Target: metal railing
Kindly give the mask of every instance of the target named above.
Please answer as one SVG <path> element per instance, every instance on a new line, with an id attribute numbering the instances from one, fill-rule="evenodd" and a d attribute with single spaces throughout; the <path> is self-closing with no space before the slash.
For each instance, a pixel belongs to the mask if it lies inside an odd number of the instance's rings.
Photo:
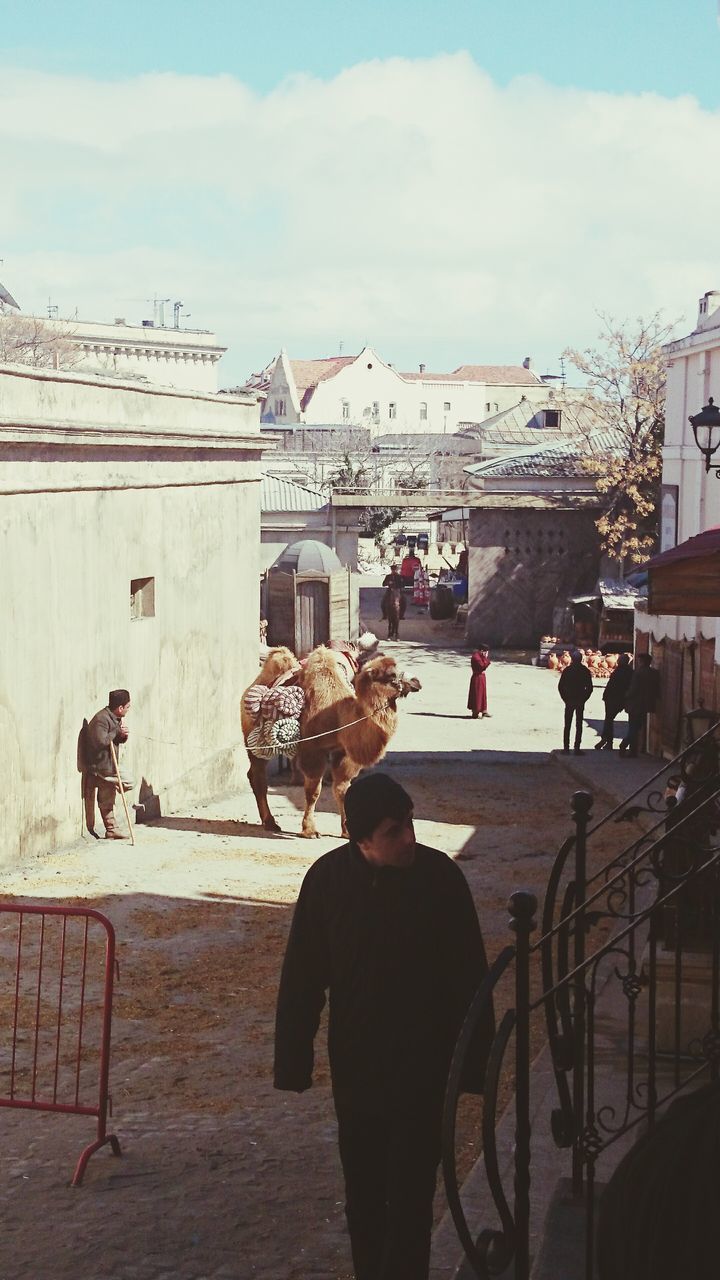
<path id="1" fill-rule="evenodd" d="M 7 1006 L 4 1031 L 0 1035 L 0 1107 L 90 1116 L 97 1119 L 96 1139 L 81 1152 L 71 1183 L 79 1186 L 91 1155 L 108 1142 L 115 1156 L 122 1154 L 117 1136 L 107 1133 L 107 1118 L 112 1105 L 108 1091 L 113 984 L 116 969 L 114 929 L 105 916 L 91 908 L 9 904 L 0 902 L 0 966 L 10 980 L 0 983 L 0 994 Z"/>
<path id="2" fill-rule="evenodd" d="M 568 1149 L 574 1200 L 583 1207 L 585 1233 L 584 1279 L 592 1280 L 596 1273 L 595 1186 L 599 1162 L 609 1176 L 624 1148 L 655 1122 L 660 1109 L 678 1094 L 720 1074 L 720 729 L 716 725 L 595 824 L 591 822 L 593 797 L 578 791 L 571 800 L 575 832 L 562 844 L 552 866 L 542 910 L 540 939 L 532 942 L 537 901 L 531 893 L 515 892 L 509 901 L 510 927 L 516 938 L 496 960 L 475 999 L 458 1042 L 448 1084 L 444 1123 L 443 1165 L 448 1201 L 461 1243 L 475 1275 L 485 1280 L 513 1265 L 515 1280 L 527 1280 L 530 1272 L 530 1186 L 534 1173 L 530 1122 L 532 1045 L 547 1040 L 558 1103 L 544 1119 L 556 1147 Z M 465 1054 L 490 1000 L 499 1006 L 510 981 L 512 988 L 490 1052 L 483 1111 L 482 1143 L 488 1194 L 488 1224 L 472 1232 L 461 1201 L 454 1151 L 456 1118 Z M 504 1086 L 514 1079 L 514 1147 L 511 1163 L 513 1191 L 505 1185 L 498 1155 L 499 1108 Z M 608 859 L 606 844 L 623 822 L 632 823 L 631 837 Z"/>

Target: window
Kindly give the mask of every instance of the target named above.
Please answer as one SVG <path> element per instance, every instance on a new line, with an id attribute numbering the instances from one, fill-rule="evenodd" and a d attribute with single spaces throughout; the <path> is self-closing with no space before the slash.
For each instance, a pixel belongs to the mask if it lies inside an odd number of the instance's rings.
<path id="1" fill-rule="evenodd" d="M 444 402 L 444 406 L 443 407 L 445 412 L 449 412 L 451 408 L 451 403 L 449 402 Z"/>
<path id="2" fill-rule="evenodd" d="M 348 400 L 342 400 L 342 421 L 348 421 L 350 417 L 350 408 Z"/>
<path id="3" fill-rule="evenodd" d="M 561 410 L 548 410 L 547 408 L 544 412 L 544 426 L 547 428 L 559 429 L 560 425 Z"/>
<path id="4" fill-rule="evenodd" d="M 485 411 L 488 415 L 489 414 L 491 410 L 491 404 L 490 402 L 486 402 L 485 407 Z"/>
<path id="5" fill-rule="evenodd" d="M 427 420 L 427 402 L 420 402 L 420 420 L 423 421 Z"/>
<path id="6" fill-rule="evenodd" d="M 130 611 L 131 621 L 155 616 L 155 577 L 147 577 L 130 581 Z"/>
<path id="7" fill-rule="evenodd" d="M 285 400 L 283 399 L 275 399 L 275 416 L 278 417 L 285 416 L 286 409 Z"/>
<path id="8" fill-rule="evenodd" d="M 375 421 L 379 421 L 380 413 L 380 407 L 379 402 L 373 402 L 372 411 L 372 416 Z"/>
<path id="9" fill-rule="evenodd" d="M 371 416 L 371 407 L 366 405 L 363 409 L 363 417 L 367 417 Z"/>
<path id="10" fill-rule="evenodd" d="M 388 408 L 388 415 L 389 419 L 395 419 L 397 415 L 396 414 L 397 406 L 395 402 L 390 402 Z"/>

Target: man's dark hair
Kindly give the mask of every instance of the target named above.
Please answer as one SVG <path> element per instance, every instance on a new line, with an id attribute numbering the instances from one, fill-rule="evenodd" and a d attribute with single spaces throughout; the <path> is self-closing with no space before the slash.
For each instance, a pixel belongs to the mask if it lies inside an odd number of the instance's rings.
<path id="1" fill-rule="evenodd" d="M 108 696 L 108 706 L 110 710 L 114 710 L 118 707 L 124 705 L 130 701 L 130 694 L 128 690 L 124 689 L 111 690 Z"/>
<path id="2" fill-rule="evenodd" d="M 370 837 L 385 818 L 403 820 L 413 808 L 413 800 L 402 786 L 388 775 L 383 773 L 371 773 L 355 780 L 347 791 L 345 798 L 345 817 L 350 839 L 356 844 Z"/>

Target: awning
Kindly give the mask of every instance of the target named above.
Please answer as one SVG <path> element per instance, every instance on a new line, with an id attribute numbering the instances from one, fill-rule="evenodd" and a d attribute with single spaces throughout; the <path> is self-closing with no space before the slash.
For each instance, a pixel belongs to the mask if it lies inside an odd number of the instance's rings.
<path id="1" fill-rule="evenodd" d="M 720 526 L 706 531 L 651 559 L 646 565 L 649 577 L 648 611 L 653 614 L 720 617 Z"/>

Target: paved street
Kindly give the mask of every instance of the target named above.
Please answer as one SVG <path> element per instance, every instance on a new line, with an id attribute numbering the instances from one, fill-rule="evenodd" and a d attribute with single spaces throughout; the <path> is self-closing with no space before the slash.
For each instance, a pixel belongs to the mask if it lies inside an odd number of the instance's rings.
<path id="1" fill-rule="evenodd" d="M 82 1119 L 3 1112 L 5 1229 L 0 1247 L 0 1277 L 97 1280 L 345 1280 L 350 1274 L 328 1081 L 321 1048 L 314 1090 L 301 1097 L 276 1094 L 270 1084 L 273 1003 L 284 941 L 299 883 L 309 862 L 338 842 L 339 822 L 328 787 L 319 804 L 320 841 L 300 841 L 301 791 L 273 778 L 273 808 L 284 830 L 280 837 L 262 833 L 247 793 L 137 829 L 137 847 L 83 841 L 67 851 L 33 859 L 6 877 L 5 892 L 38 900 L 91 899 L 107 912 L 119 933 L 120 979 L 116 990 L 112 1074 L 114 1125 L 123 1145 L 122 1161 L 103 1150 L 93 1157 L 82 1190 L 67 1187 L 78 1151 L 89 1138 L 92 1124 Z M 478 905 L 491 957 L 507 940 L 505 901 L 514 888 L 527 887 L 540 894 L 553 851 L 566 831 L 569 799 L 584 775 L 599 787 L 598 809 L 651 770 L 647 761 L 629 762 L 591 750 L 595 734 L 589 727 L 587 754 L 559 761 L 550 754 L 559 743 L 562 717 L 556 675 L 519 662 L 495 661 L 488 672 L 491 719 L 472 721 L 465 710 L 470 656 L 435 644 L 444 637 L 430 630 L 423 641 L 402 641 L 392 649 L 422 681 L 422 691 L 406 701 L 387 763 L 416 799 L 418 838 L 460 858 Z M 434 1263 L 437 1278 L 450 1275 L 456 1251 L 446 1232 Z M 471 1167 L 473 1136 L 469 1115 L 465 1132 L 464 1165 Z M 589 725 L 601 718 L 601 692 L 594 691 Z M 133 728 L 151 734 L 138 705 Z"/>

